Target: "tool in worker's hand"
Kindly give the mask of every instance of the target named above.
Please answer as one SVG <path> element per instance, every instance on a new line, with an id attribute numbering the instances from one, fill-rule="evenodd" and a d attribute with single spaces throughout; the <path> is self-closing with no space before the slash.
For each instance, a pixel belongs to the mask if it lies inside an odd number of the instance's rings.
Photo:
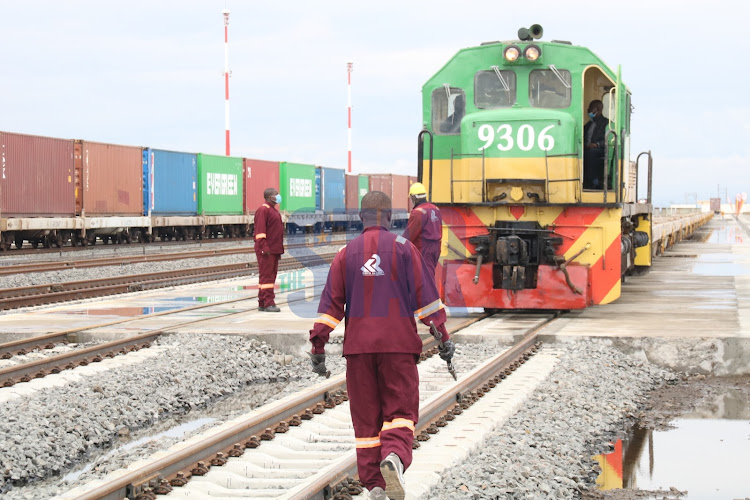
<path id="1" fill-rule="evenodd" d="M 430 331 L 433 337 L 437 340 L 439 349 L 442 350 L 443 348 L 442 335 L 437 329 L 434 322 L 430 321 Z M 448 371 L 457 382 L 457 375 L 454 367 L 451 360 L 446 360 L 448 369 Z"/>

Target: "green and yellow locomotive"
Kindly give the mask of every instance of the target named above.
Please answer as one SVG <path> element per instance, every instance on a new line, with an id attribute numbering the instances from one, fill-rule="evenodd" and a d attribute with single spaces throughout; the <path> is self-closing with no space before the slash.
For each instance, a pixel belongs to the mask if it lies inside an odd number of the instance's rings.
<path id="1" fill-rule="evenodd" d="M 483 307 L 487 309 L 578 309 L 608 303 L 619 297 L 622 278 L 637 267 L 651 266 L 651 226 L 650 179 L 647 196 L 639 202 L 637 192 L 637 164 L 630 161 L 631 94 L 619 76 L 588 49 L 563 41 L 540 42 L 541 25 L 519 30 L 519 41 L 491 42 L 461 50 L 423 86 L 423 130 L 419 135 L 419 178 L 428 189 L 428 198 L 441 208 L 444 223 L 441 262 L 436 275 L 444 302 L 449 306 Z M 588 111 L 598 103 L 599 141 L 593 144 Z M 647 153 L 649 176 L 651 180 L 651 155 Z"/>

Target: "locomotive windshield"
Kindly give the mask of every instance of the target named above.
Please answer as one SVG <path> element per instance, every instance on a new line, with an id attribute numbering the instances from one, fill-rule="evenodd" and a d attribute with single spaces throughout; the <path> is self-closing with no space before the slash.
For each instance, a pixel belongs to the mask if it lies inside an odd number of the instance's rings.
<path id="1" fill-rule="evenodd" d="M 474 89 L 474 98 L 476 107 L 482 109 L 487 109 L 509 107 L 513 105 L 516 101 L 516 74 L 512 71 L 505 70 L 499 71 L 493 70 L 477 72 L 475 76 Z"/>
<path id="2" fill-rule="evenodd" d="M 459 88 L 450 87 L 446 84 L 444 87 L 436 89 L 432 94 L 432 127 L 435 132 L 439 134 L 456 134 L 460 133 L 460 129 L 461 119 L 464 117 L 466 109 L 466 99 L 464 91 Z"/>
<path id="3" fill-rule="evenodd" d="M 529 82 L 529 101 L 531 106 L 545 108 L 567 108 L 571 102 L 571 78 L 569 70 L 559 70 L 555 68 L 541 70 L 535 70 L 530 73 Z"/>

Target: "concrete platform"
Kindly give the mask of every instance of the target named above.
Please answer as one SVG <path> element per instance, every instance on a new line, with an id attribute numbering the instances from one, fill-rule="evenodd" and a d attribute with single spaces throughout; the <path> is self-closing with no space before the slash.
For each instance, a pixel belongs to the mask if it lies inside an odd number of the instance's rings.
<path id="1" fill-rule="evenodd" d="M 623 284 L 621 297 L 613 303 L 567 314 L 545 333 L 558 335 L 617 336 L 710 337 L 729 337 L 750 338 L 750 235 L 730 216 L 717 216 L 701 231 L 707 238 L 702 242 L 694 239 L 677 245 L 663 256 L 656 259 L 651 271 L 644 276 L 630 277 Z"/>

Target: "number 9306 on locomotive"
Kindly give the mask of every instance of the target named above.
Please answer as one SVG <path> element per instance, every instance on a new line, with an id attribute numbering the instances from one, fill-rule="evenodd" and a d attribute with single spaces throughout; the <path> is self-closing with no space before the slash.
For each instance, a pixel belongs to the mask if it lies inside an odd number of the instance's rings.
<path id="1" fill-rule="evenodd" d="M 519 29 L 518 40 L 490 42 L 458 51 L 423 87 L 423 129 L 418 136 L 418 178 L 427 188 L 429 199 L 441 209 L 444 224 L 441 257 L 436 276 L 445 304 L 456 307 L 483 307 L 487 309 L 578 309 L 611 302 L 619 297 L 621 281 L 627 274 L 651 267 L 651 188 L 649 179 L 647 194 L 638 201 L 638 161 L 630 162 L 631 94 L 621 79 L 621 70 L 614 71 L 589 49 L 563 41 L 541 42 L 542 26 Z M 652 163 L 649 151 L 646 156 L 650 180 Z"/>

